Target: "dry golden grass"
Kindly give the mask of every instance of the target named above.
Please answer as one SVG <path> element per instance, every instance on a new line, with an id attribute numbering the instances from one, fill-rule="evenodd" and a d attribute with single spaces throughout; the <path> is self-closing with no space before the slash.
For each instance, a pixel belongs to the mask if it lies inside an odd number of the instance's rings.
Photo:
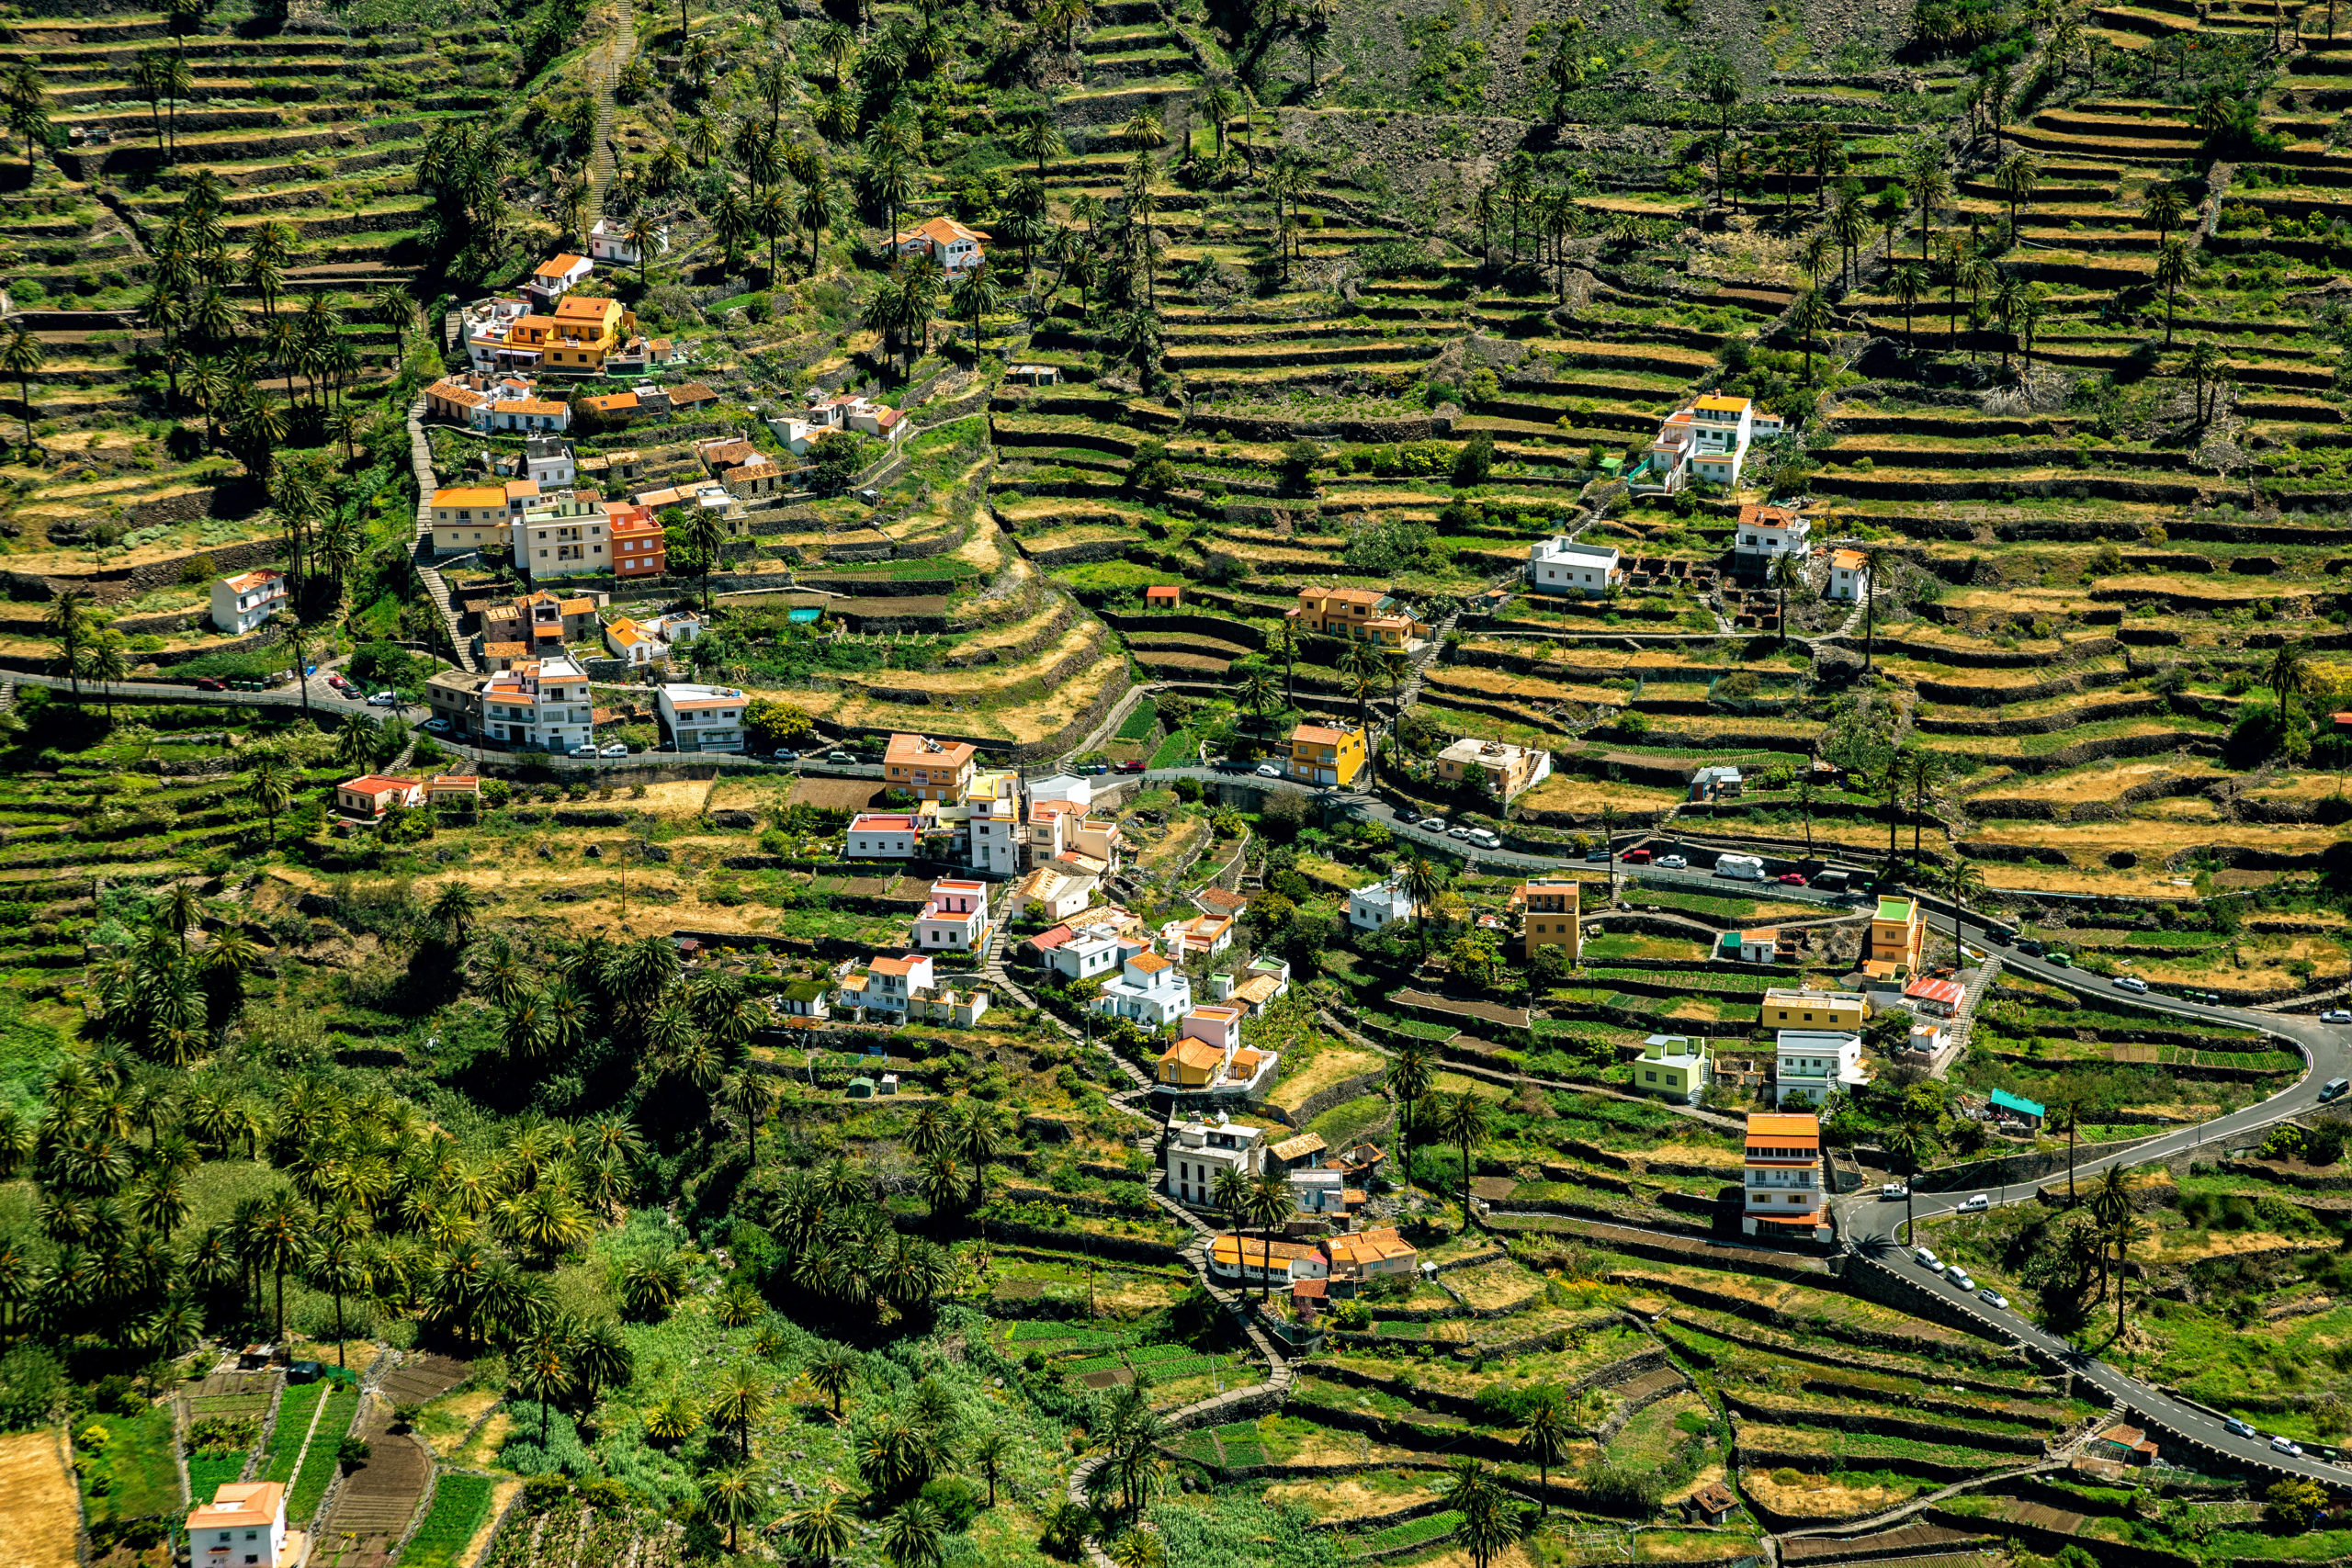
<path id="1" fill-rule="evenodd" d="M 0 1568 L 74 1568 L 80 1521 L 75 1484 L 64 1461 L 62 1436 L 54 1429 L 44 1429 L 0 1436 Z"/>
<path id="2" fill-rule="evenodd" d="M 453 1429 L 438 1440 L 428 1435 L 420 1433 L 439 1458 L 449 1459 L 475 1422 L 502 1398 L 497 1391 L 490 1389 L 466 1389 L 444 1396 L 433 1403 L 434 1426 Z"/>
<path id="3" fill-rule="evenodd" d="M 1795 1479 L 1788 1484 L 1775 1479 L 1776 1473 L 1749 1469 L 1742 1472 L 1743 1488 L 1763 1506 L 1789 1517 L 1828 1520 L 1854 1517 L 1892 1506 L 1910 1497 L 1917 1488 L 1883 1485 L 1850 1486 L 1840 1483 L 1835 1475 L 1792 1472 Z"/>
<path id="4" fill-rule="evenodd" d="M 493 1461 L 503 1443 L 515 1428 L 514 1419 L 507 1411 L 500 1410 L 484 1421 L 473 1439 L 457 1457 L 456 1462 L 474 1468 L 488 1468 Z"/>
<path id="5" fill-rule="evenodd" d="M 1681 800 L 1681 792 L 1555 773 L 1519 798 L 1518 804 L 1525 810 L 1559 811 L 1596 815 L 1604 806 L 1623 810 L 1656 811 L 1667 809 Z"/>
<path id="6" fill-rule="evenodd" d="M 935 706 L 896 704 L 854 691 L 832 693 L 797 689 L 780 695 L 839 724 L 873 729 L 928 731 L 944 730 L 1027 744 L 1064 732 L 1075 714 L 1088 709 L 1108 686 L 1125 683 L 1127 676 L 1125 654 L 1106 643 L 1096 660 L 1056 689 L 1020 705 L 1002 701 L 1002 692 L 1045 667 L 1037 660 L 998 669 L 992 677 L 898 671 L 902 684 L 977 699 L 978 706 L 944 711 Z"/>
<path id="7" fill-rule="evenodd" d="M 1372 1053 L 1332 1044 L 1320 1049 L 1297 1072 L 1283 1078 L 1268 1098 L 1272 1102 L 1287 1110 L 1299 1104 L 1317 1092 L 1351 1077 L 1382 1069 L 1385 1059 Z"/>
<path id="8" fill-rule="evenodd" d="M 2102 863 L 2109 853 L 2130 851 L 2144 863 L 2211 844 L 2215 837 L 2207 824 L 2129 818 L 2123 820 L 2080 823 L 2003 824 L 1986 828 L 1974 836 L 1987 842 L 2037 845 L 2062 850 L 2077 864 Z M 2324 827 L 2252 823 L 2231 825 L 2225 838 L 2233 845 L 2291 854 L 2318 854 L 2342 837 L 2339 829 Z"/>
<path id="9" fill-rule="evenodd" d="M 1268 1502 L 1285 1504 L 1304 1510 L 1320 1521 L 1381 1515 L 1430 1501 L 1439 1495 L 1431 1487 L 1414 1485 L 1403 1490 L 1375 1491 L 1355 1476 L 1334 1479 L 1276 1483 L 1267 1487 L 1263 1495 Z"/>
<path id="10" fill-rule="evenodd" d="M 2278 1234 L 2259 1232 L 2163 1232 L 2156 1255 L 2164 1264 L 2188 1264 L 2219 1258 L 2290 1248 L 2314 1249 L 2334 1247 L 2333 1238 L 2286 1237 Z"/>
<path id="11" fill-rule="evenodd" d="M 2173 777 L 2221 778 L 2226 774 L 2211 758 L 2174 756 L 2143 761 L 2100 763 L 2037 777 L 2005 775 L 1971 791 L 1970 795 L 2021 799 L 2034 799 L 2070 804 L 2116 799 L 2126 789 Z"/>

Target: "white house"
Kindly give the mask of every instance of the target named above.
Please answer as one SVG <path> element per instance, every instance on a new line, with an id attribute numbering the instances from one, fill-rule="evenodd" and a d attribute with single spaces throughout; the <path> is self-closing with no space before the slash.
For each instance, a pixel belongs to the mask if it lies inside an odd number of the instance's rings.
<path id="1" fill-rule="evenodd" d="M 1083 980 L 1112 972 L 1126 955 L 1146 951 L 1140 942 L 1124 936 L 1108 924 L 1080 927 L 1065 942 L 1045 950 L 1045 963 L 1058 974 L 1074 980 Z"/>
<path id="2" fill-rule="evenodd" d="M 285 574 L 275 570 L 260 570 L 215 580 L 210 588 L 211 619 L 220 631 L 232 635 L 244 635 L 270 619 L 289 598 Z"/>
<path id="3" fill-rule="evenodd" d="M 833 1005 L 862 1019 L 871 1014 L 904 1018 L 918 993 L 935 991 L 932 956 L 921 953 L 906 958 L 873 958 L 861 968 L 854 960 L 845 961 L 837 972 Z"/>
<path id="4" fill-rule="evenodd" d="M 904 256 L 929 251 L 944 272 L 953 276 L 979 265 L 985 254 L 985 243 L 990 237 L 986 231 L 975 230 L 945 217 L 937 217 L 893 237 L 893 250 Z"/>
<path id="5" fill-rule="evenodd" d="M 1097 878 L 1048 866 L 1032 869 L 1015 885 L 1012 894 L 1014 913 L 1029 910 L 1037 919 L 1050 922 L 1064 920 L 1082 912 L 1090 904 L 1100 884 Z"/>
<path id="6" fill-rule="evenodd" d="M 555 657 L 521 663 L 492 674 L 480 692 L 482 724 L 491 738 L 516 747 L 563 752 L 594 741 L 594 705 L 587 674 L 568 658 Z"/>
<path id="7" fill-rule="evenodd" d="M 1841 1032 L 1783 1030 L 1776 1031 L 1775 1106 L 1796 1104 L 1825 1105 L 1834 1094 L 1851 1092 L 1869 1081 L 1860 1067 L 1860 1037 Z"/>
<path id="8" fill-rule="evenodd" d="M 1787 508 L 1749 503 L 1741 506 L 1734 539 L 1735 557 L 1739 567 L 1751 570 L 1769 566 L 1770 559 L 1784 553 L 1804 560 L 1810 556 L 1809 521 Z"/>
<path id="9" fill-rule="evenodd" d="M 1418 912 L 1414 902 L 1401 886 L 1399 878 L 1393 875 L 1385 881 L 1351 891 L 1347 916 L 1351 925 L 1360 930 L 1375 931 L 1396 924 L 1410 922 Z"/>
<path id="10" fill-rule="evenodd" d="M 1065 773 L 1057 773 L 1030 782 L 1028 788 L 1029 798 L 1033 806 L 1056 801 L 1068 801 L 1080 808 L 1080 813 L 1091 807 L 1092 786 L 1088 777 Z"/>
<path id="11" fill-rule="evenodd" d="M 642 259 L 637 245 L 628 235 L 628 225 L 616 219 L 599 219 L 590 232 L 591 256 L 596 261 L 638 266 Z M 670 247 L 668 228 L 664 225 L 652 229 L 655 254 L 666 254 Z"/>
<path id="12" fill-rule="evenodd" d="M 1841 548 L 1831 551 L 1830 571 L 1826 596 L 1834 601 L 1860 603 L 1870 593 L 1870 575 L 1865 556 L 1859 550 Z"/>
<path id="13" fill-rule="evenodd" d="M 621 616 L 604 626 L 604 640 L 608 650 L 633 669 L 646 667 L 666 660 L 668 646 L 646 626 L 629 617 Z"/>
<path id="14" fill-rule="evenodd" d="M 657 687 L 657 705 L 662 721 L 668 728 L 677 750 L 741 753 L 744 748 L 744 714 L 748 700 L 740 689 L 675 682 Z"/>
<path id="15" fill-rule="evenodd" d="M 910 859 L 916 852 L 920 835 L 916 818 L 907 813 L 861 813 L 854 817 L 846 835 L 846 854 L 853 859 L 883 858 Z"/>
<path id="16" fill-rule="evenodd" d="M 1120 975 L 1105 981 L 1093 1004 L 1093 1010 L 1102 1016 L 1128 1019 L 1148 1033 L 1159 1032 L 1193 1008 L 1190 981 L 1172 961 L 1147 949 L 1125 957 Z"/>
<path id="17" fill-rule="evenodd" d="M 218 1485 L 211 1502 L 198 1505 L 187 1516 L 187 1528 L 191 1562 L 197 1568 L 294 1568 L 308 1552 L 306 1534 L 288 1529 L 286 1487 L 280 1483 L 226 1483 Z"/>
<path id="18" fill-rule="evenodd" d="M 1177 1126 L 1165 1145 L 1163 1156 L 1167 1194 L 1178 1201 L 1198 1208 L 1213 1208 L 1216 1180 L 1224 1170 L 1237 1169 L 1246 1178 L 1257 1172 L 1263 1131 L 1255 1126 L 1234 1123 L 1223 1111 L 1206 1117 L 1192 1119 Z"/>
<path id="19" fill-rule="evenodd" d="M 1623 580 L 1619 551 L 1613 546 L 1583 544 L 1560 535 L 1531 546 L 1527 579 L 1534 592 L 1574 596 L 1599 597 Z"/>
<path id="20" fill-rule="evenodd" d="M 921 950 L 955 950 L 978 953 L 987 947 L 989 927 L 987 885 L 976 880 L 948 878 L 933 882 L 929 900 L 914 920 L 914 945 Z"/>
<path id="21" fill-rule="evenodd" d="M 687 612 L 674 612 L 663 615 L 648 624 L 658 637 L 673 647 L 685 645 L 697 639 L 704 631 L 703 623 L 699 615 Z"/>
<path id="22" fill-rule="evenodd" d="M 1779 930 L 1775 927 L 1729 931 L 1721 935 L 1713 955 L 1716 960 L 1769 965 L 1776 962 Z"/>
<path id="23" fill-rule="evenodd" d="M 543 494 L 572 489 L 576 481 L 576 463 L 572 444 L 550 435 L 536 435 L 526 440 L 523 476 L 537 483 Z"/>
<path id="24" fill-rule="evenodd" d="M 589 259 L 573 254 L 560 254 L 536 267 L 521 287 L 542 309 L 590 276 L 594 266 Z"/>

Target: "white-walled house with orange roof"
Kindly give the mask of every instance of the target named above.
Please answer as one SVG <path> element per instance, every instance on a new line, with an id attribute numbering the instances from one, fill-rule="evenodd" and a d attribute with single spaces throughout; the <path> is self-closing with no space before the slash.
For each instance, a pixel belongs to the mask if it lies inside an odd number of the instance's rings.
<path id="1" fill-rule="evenodd" d="M 987 947 L 990 927 L 987 884 L 975 879 L 944 878 L 932 884 L 930 898 L 914 921 L 914 944 L 919 950 L 979 953 Z"/>
<path id="2" fill-rule="evenodd" d="M 222 1483 L 217 1486 L 212 1500 L 194 1506 L 186 1520 L 189 1560 L 194 1568 L 300 1568 L 309 1555 L 308 1532 L 288 1529 L 286 1486 L 281 1483 Z"/>
<path id="3" fill-rule="evenodd" d="M 1867 557 L 1861 551 L 1849 548 L 1836 548 L 1831 553 L 1829 576 L 1825 594 L 1829 600 L 1855 603 L 1862 601 L 1870 592 Z"/>
<path id="4" fill-rule="evenodd" d="M 1155 951 L 1144 950 L 1127 956 L 1118 976 L 1103 982 L 1092 1009 L 1100 1016 L 1128 1019 L 1148 1033 L 1158 1033 L 1192 1010 L 1191 981 L 1174 962 Z"/>

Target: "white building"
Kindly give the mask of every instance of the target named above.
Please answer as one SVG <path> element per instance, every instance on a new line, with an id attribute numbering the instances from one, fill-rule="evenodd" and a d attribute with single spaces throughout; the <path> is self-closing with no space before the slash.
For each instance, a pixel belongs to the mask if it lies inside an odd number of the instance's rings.
<path id="1" fill-rule="evenodd" d="M 1347 919 L 1358 930 L 1376 931 L 1396 924 L 1410 923 L 1418 912 L 1414 902 L 1402 887 L 1398 877 L 1393 875 L 1383 882 L 1351 891 Z"/>
<path id="2" fill-rule="evenodd" d="M 514 565 L 535 578 L 608 571 L 612 564 L 607 551 L 608 516 L 604 503 L 542 498 L 526 502 L 512 530 Z"/>
<path id="3" fill-rule="evenodd" d="M 915 946 L 920 950 L 953 950 L 978 953 L 986 948 L 989 931 L 987 884 L 976 880 L 941 879 L 933 884 L 929 901 L 918 915 L 914 926 Z"/>
<path id="4" fill-rule="evenodd" d="M 481 687 L 480 696 L 483 728 L 491 738 L 519 748 L 564 752 L 594 742 L 594 706 L 586 672 L 567 658 L 557 657 L 525 662 L 491 675 Z"/>
<path id="5" fill-rule="evenodd" d="M 557 299 L 588 278 L 594 267 L 588 258 L 571 254 L 560 254 L 536 267 L 521 287 L 544 310 Z"/>
<path id="6" fill-rule="evenodd" d="M 1783 1030 L 1776 1032 L 1775 1106 L 1796 1104 L 1825 1106 L 1834 1094 L 1850 1093 L 1869 1081 L 1860 1067 L 1860 1041 L 1858 1035 L 1836 1032 Z"/>
<path id="7" fill-rule="evenodd" d="M 1042 866 L 1028 872 L 1015 886 L 1012 894 L 1014 916 L 1028 912 L 1043 921 L 1058 922 L 1081 913 L 1090 906 L 1100 884 L 1093 876 Z"/>
<path id="8" fill-rule="evenodd" d="M 854 960 L 845 961 L 837 972 L 832 1005 L 863 1020 L 872 1015 L 903 1020 L 917 994 L 935 991 L 933 957 L 923 953 L 905 958 L 876 957 L 860 966 Z"/>
<path id="9" fill-rule="evenodd" d="M 1832 551 L 1826 597 L 1834 601 L 1859 603 L 1870 593 L 1870 576 L 1865 555 L 1858 550 L 1840 548 Z"/>
<path id="10" fill-rule="evenodd" d="M 915 855 L 921 836 L 916 818 L 908 813 L 862 813 L 854 818 L 846 837 L 846 854 L 853 859 L 883 858 L 910 859 Z"/>
<path id="11" fill-rule="evenodd" d="M 1128 1019 L 1148 1033 L 1156 1033 L 1192 1010 L 1191 982 L 1172 961 L 1156 953 L 1143 950 L 1125 958 L 1120 975 L 1104 982 L 1092 1008 L 1101 1016 Z"/>
<path id="12" fill-rule="evenodd" d="M 1628 478 L 1631 489 L 1645 493 L 1677 491 L 1694 479 L 1729 488 L 1738 484 L 1752 444 L 1781 435 L 1785 425 L 1779 416 L 1763 413 L 1747 398 L 1713 395 L 1699 398 L 1667 416 L 1645 462 Z"/>
<path id="13" fill-rule="evenodd" d="M 975 230 L 945 217 L 937 217 L 893 237 L 893 248 L 899 254 L 909 255 L 929 251 L 944 272 L 952 277 L 980 264 L 985 254 L 984 243 L 990 238 L 986 231 Z"/>
<path id="14" fill-rule="evenodd" d="M 678 751 L 741 752 L 744 748 L 744 713 L 748 702 L 741 690 L 677 682 L 656 687 L 658 711 Z"/>
<path id="15" fill-rule="evenodd" d="M 1174 1128 L 1162 1153 L 1169 1197 L 1195 1208 L 1213 1208 L 1216 1179 L 1226 1169 L 1237 1169 L 1246 1178 L 1256 1174 L 1262 1145 L 1262 1129 L 1232 1122 L 1227 1113 L 1219 1111 L 1205 1118 L 1188 1120 Z"/>
<path id="16" fill-rule="evenodd" d="M 1769 566 L 1772 558 L 1784 554 L 1805 559 L 1810 556 L 1810 522 L 1788 508 L 1752 504 L 1742 505 L 1734 536 L 1735 555 L 1740 566 L 1750 570 Z"/>
<path id="17" fill-rule="evenodd" d="M 1021 869 L 1025 835 L 1022 819 L 1022 787 L 1018 773 L 997 772 L 974 772 L 960 805 L 966 822 L 967 863 L 977 870 L 997 874 L 1009 874 Z M 1050 914 L 1048 919 L 1060 919 L 1061 914 Z"/>
<path id="18" fill-rule="evenodd" d="M 212 1501 L 197 1506 L 187 1516 L 187 1529 L 192 1568 L 294 1568 L 308 1553 L 308 1541 L 304 1532 L 288 1529 L 286 1487 L 280 1483 L 227 1483 L 217 1485 Z"/>
<path id="19" fill-rule="evenodd" d="M 669 651 L 667 645 L 644 625 L 623 615 L 605 625 L 603 633 L 604 640 L 609 651 L 633 669 L 646 667 L 665 661 Z"/>
<path id="20" fill-rule="evenodd" d="M 285 574 L 272 570 L 260 570 L 215 580 L 210 588 L 210 615 L 217 628 L 231 635 L 244 635 L 269 620 L 289 597 Z"/>
<path id="21" fill-rule="evenodd" d="M 1527 578 L 1534 592 L 1572 596 L 1599 597 L 1623 580 L 1619 551 L 1612 546 L 1582 544 L 1560 535 L 1531 546 Z"/>
<path id="22" fill-rule="evenodd" d="M 638 245 L 627 236 L 629 225 L 616 219 L 605 218 L 598 220 L 590 231 L 591 256 L 596 261 L 635 266 L 642 260 Z M 655 255 L 666 254 L 670 248 L 668 228 L 664 225 L 652 229 Z"/>
<path id="23" fill-rule="evenodd" d="M 1056 801 L 1067 801 L 1078 807 L 1082 816 L 1091 807 L 1092 787 L 1088 777 L 1065 773 L 1057 773 L 1029 783 L 1028 795 L 1032 806 Z"/>
<path id="24" fill-rule="evenodd" d="M 1079 928 L 1068 941 L 1045 950 L 1045 963 L 1054 971 L 1072 980 L 1083 980 L 1112 972 L 1126 956 L 1146 951 L 1141 942 L 1123 936 L 1116 929 L 1106 925 L 1094 925 Z"/>
<path id="25" fill-rule="evenodd" d="M 526 439 L 523 458 L 524 472 L 521 476 L 537 483 L 543 494 L 571 490 L 576 483 L 576 461 L 572 444 L 551 435 L 536 435 Z"/>

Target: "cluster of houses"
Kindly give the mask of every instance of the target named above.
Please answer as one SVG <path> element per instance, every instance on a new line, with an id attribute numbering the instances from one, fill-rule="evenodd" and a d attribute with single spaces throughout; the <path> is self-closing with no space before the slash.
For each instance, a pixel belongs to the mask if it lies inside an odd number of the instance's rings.
<path id="1" fill-rule="evenodd" d="M 1057 921 L 1088 908 L 1106 876 L 1119 868 L 1122 847 L 1116 822 L 1094 810 L 1091 781 L 1066 773 L 1032 780 L 1015 772 L 982 770 L 975 745 L 902 733 L 890 736 L 884 753 L 885 784 L 916 797 L 910 809 L 859 813 L 848 828 L 844 847 L 850 859 L 925 860 L 960 863 L 993 876 L 1021 877 L 1012 892 L 1012 919 L 1027 914 Z"/>
<path id="2" fill-rule="evenodd" d="M 860 395 L 810 389 L 801 411 L 796 414 L 769 417 L 765 422 L 772 434 L 795 456 L 806 456 L 822 438 L 844 430 L 872 435 L 892 443 L 903 438 L 912 427 L 903 412 Z"/>
<path id="3" fill-rule="evenodd" d="M 515 749 L 582 756 L 597 750 L 596 727 L 611 719 L 595 707 L 588 672 L 568 651 L 532 652 L 527 647 L 518 656 L 503 652 L 492 669 L 478 671 L 449 670 L 434 674 L 426 683 L 427 702 L 443 732 L 462 739 L 494 742 Z M 749 698 L 740 688 L 673 681 L 654 687 L 657 714 L 675 750 L 740 752 L 743 749 Z M 672 627 L 682 638 L 692 633 L 683 626 Z"/>
<path id="4" fill-rule="evenodd" d="M 1705 394 L 1675 410 L 1663 418 L 1658 434 L 1641 460 L 1623 476 L 1634 494 L 1671 494 L 1698 480 L 1730 489 L 1739 484 L 1746 460 L 1754 445 L 1778 437 L 1786 430 L 1782 417 L 1760 411 L 1750 398 Z"/>
<path id="5" fill-rule="evenodd" d="M 335 814 L 345 821 L 361 825 L 377 823 L 396 810 L 417 809 L 428 806 L 478 807 L 481 796 L 481 778 L 470 774 L 436 775 L 417 779 L 368 773 L 336 784 L 334 796 Z"/>

